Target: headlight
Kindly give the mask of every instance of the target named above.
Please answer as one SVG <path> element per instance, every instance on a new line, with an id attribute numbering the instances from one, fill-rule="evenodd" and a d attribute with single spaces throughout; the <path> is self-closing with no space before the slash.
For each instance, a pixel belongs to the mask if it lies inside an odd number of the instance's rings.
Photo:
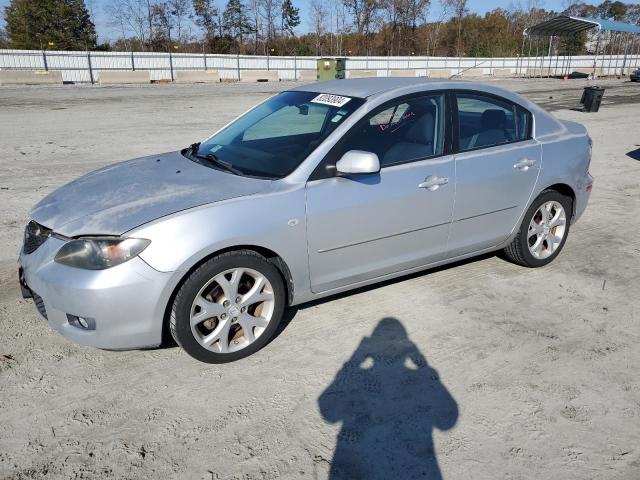
<path id="1" fill-rule="evenodd" d="M 73 267 L 92 270 L 100 270 L 110 268 L 125 262 L 139 255 L 152 241 L 146 239 L 103 237 L 88 237 L 70 241 L 61 247 L 55 257 L 55 261 L 62 264 Z"/>

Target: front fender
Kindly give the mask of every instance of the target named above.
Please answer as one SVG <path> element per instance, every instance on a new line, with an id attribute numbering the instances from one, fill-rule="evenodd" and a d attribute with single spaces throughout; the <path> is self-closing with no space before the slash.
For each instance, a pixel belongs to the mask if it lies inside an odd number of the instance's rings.
<path id="1" fill-rule="evenodd" d="M 218 251 L 244 245 L 250 245 L 268 249 L 278 254 L 289 268 L 296 291 L 307 290 L 309 284 L 304 195 L 304 186 L 299 186 L 280 191 L 237 198 L 187 210 L 155 221 L 128 232 L 128 236 L 151 239 L 151 243 L 139 256 L 153 268 L 162 272 L 177 272 L 173 277 L 179 278 L 204 258 Z"/>

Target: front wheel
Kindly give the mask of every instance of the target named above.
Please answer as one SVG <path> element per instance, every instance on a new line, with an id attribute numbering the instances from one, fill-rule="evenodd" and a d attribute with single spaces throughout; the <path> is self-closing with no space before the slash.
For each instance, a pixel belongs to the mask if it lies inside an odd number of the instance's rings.
<path id="1" fill-rule="evenodd" d="M 544 190 L 533 202 L 523 218 L 519 231 L 511 243 L 504 250 L 505 254 L 510 261 L 523 266 L 532 267 L 541 267 L 551 262 L 560 253 L 568 236 L 570 224 L 570 213 L 572 209 L 572 200 L 556 191 L 552 190 Z"/>
<path id="2" fill-rule="evenodd" d="M 187 353 L 198 360 L 209 363 L 223 363 L 237 360 L 252 354 L 264 346 L 275 333 L 283 315 L 286 298 L 284 283 L 278 269 L 265 258 L 253 251 L 237 251 L 219 255 L 207 261 L 190 274 L 176 296 L 170 317 L 170 329 L 175 340 Z"/>

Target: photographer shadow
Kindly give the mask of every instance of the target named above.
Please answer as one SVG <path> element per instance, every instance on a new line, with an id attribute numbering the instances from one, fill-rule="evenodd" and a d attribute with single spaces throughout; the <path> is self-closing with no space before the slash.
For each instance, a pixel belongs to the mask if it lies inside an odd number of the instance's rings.
<path id="1" fill-rule="evenodd" d="M 319 409 L 325 421 L 332 423 L 342 422 L 330 468 L 329 480 L 384 479 L 397 478 L 438 480 L 442 477 L 434 449 L 433 429 L 448 430 L 455 426 L 458 416 L 458 404 L 441 382 L 437 372 L 428 365 L 425 358 L 408 336 L 401 322 L 394 318 L 384 318 L 378 324 L 370 337 L 364 337 L 356 350 L 318 399 Z"/>

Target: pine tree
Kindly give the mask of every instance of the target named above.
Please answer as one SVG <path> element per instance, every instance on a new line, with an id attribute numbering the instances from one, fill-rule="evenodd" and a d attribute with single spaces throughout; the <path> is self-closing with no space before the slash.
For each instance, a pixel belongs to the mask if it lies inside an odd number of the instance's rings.
<path id="1" fill-rule="evenodd" d="M 295 36 L 294 29 L 300 24 L 299 9 L 294 6 L 291 0 L 284 0 L 281 7 L 282 15 L 282 30 L 283 34 L 287 34 L 291 36 Z"/>
<path id="2" fill-rule="evenodd" d="M 96 47 L 96 30 L 83 0 L 13 0 L 5 9 L 5 14 L 7 34 L 12 48 L 25 49 L 37 49 L 49 46 L 57 50 L 82 50 Z"/>
<path id="3" fill-rule="evenodd" d="M 223 20 L 224 28 L 227 34 L 238 42 L 238 47 L 242 44 L 243 36 L 253 32 L 253 27 L 246 13 L 246 9 L 241 0 L 229 0 L 225 8 L 223 15 Z"/>

